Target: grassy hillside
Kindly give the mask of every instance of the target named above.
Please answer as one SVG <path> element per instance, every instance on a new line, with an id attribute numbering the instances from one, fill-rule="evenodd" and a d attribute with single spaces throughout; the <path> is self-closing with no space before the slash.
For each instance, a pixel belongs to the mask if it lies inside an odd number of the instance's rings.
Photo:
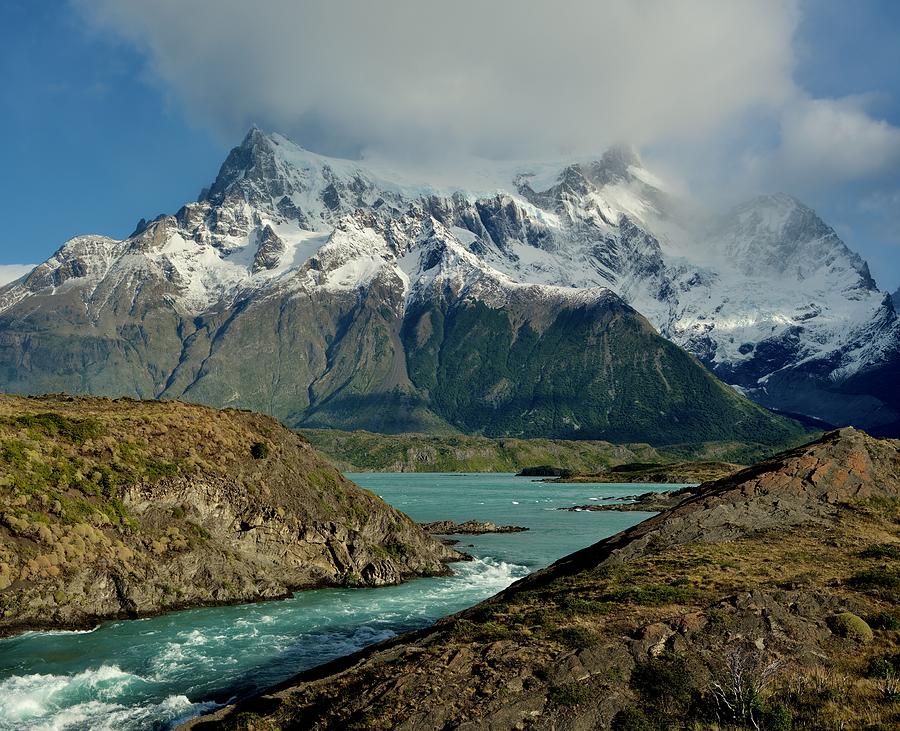
<path id="1" fill-rule="evenodd" d="M 407 308 L 405 291 L 394 280 L 378 278 L 363 297 L 351 290 L 327 290 L 254 298 L 190 318 L 170 309 L 171 282 L 117 280 L 83 291 L 73 284 L 35 294 L 0 314 L 0 385 L 3 391 L 30 394 L 60 391 L 95 395 L 174 399 L 217 406 L 239 406 L 272 415 L 291 427 L 361 429 L 387 433 L 461 433 L 497 437 L 607 440 L 615 443 L 644 442 L 652 444 L 730 440 L 778 446 L 803 431 L 798 424 L 759 407 L 716 379 L 699 361 L 659 335 L 641 315 L 611 294 L 579 298 L 564 290 L 529 287 L 499 288 L 486 301 L 442 290 Z"/>
<path id="2" fill-rule="evenodd" d="M 328 429 L 304 429 L 300 433 L 341 469 L 349 471 L 452 472 L 515 472 L 525 466 L 544 465 L 560 465 L 581 471 L 599 471 L 611 465 L 634 461 L 661 461 L 661 454 L 648 444 L 616 445 L 601 441 L 574 441 L 543 439 L 492 438 L 454 434 L 447 435 L 413 434 L 386 435 L 363 431 L 348 432 Z"/>
<path id="3" fill-rule="evenodd" d="M 679 462 L 662 465 L 645 463 L 628 463 L 614 466 L 607 471 L 599 473 L 580 473 L 554 478 L 551 482 L 564 483 L 649 483 L 661 484 L 668 483 L 700 483 L 720 479 L 734 473 L 743 468 L 743 465 L 725 462 L 707 461 L 696 461 L 692 462 Z"/>
<path id="4" fill-rule="evenodd" d="M 640 443 L 620 444 L 592 440 L 576 441 L 572 440 L 497 438 L 461 435 L 403 434 L 389 435 L 363 431 L 351 432 L 327 429 L 305 429 L 300 432 L 338 468 L 345 471 L 426 472 L 517 472 L 525 467 L 554 466 L 580 473 L 602 472 L 614 466 L 631 462 L 666 463 L 690 460 L 708 460 L 751 463 L 784 448 L 809 440 L 816 435 L 798 436 L 779 446 L 734 442 L 708 442 L 659 448 Z"/>
<path id="5" fill-rule="evenodd" d="M 643 317 L 619 300 L 603 299 L 585 305 L 563 301 L 543 306 L 538 314 L 530 312 L 533 302 L 512 300 L 497 310 L 479 302 L 460 300 L 450 304 L 435 302 L 408 314 L 402 333 L 410 381 L 426 396 L 431 410 L 461 431 L 492 436 L 599 439 L 621 443 L 640 441 L 659 446 L 679 441 L 733 440 L 778 445 L 806 431 L 796 423 L 759 407 L 721 382 L 685 351 L 659 336 Z"/>
<path id="6" fill-rule="evenodd" d="M 0 633 L 32 627 L 86 626 L 103 617 L 144 614 L 187 605 L 274 598 L 308 586 L 393 584 L 411 575 L 443 573 L 442 561 L 451 557 L 446 548 L 423 533 L 409 518 L 347 480 L 303 439 L 267 416 L 179 403 L 63 397 L 23 398 L 0 395 Z"/>

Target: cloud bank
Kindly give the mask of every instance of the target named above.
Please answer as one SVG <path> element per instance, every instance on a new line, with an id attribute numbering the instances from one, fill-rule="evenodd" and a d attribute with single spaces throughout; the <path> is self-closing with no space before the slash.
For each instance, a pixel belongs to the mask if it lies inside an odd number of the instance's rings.
<path id="1" fill-rule="evenodd" d="M 874 114 L 879 97 L 866 87 L 854 96 L 812 94 L 795 80 L 813 44 L 829 45 L 842 26 L 804 37 L 818 5 L 800 0 L 544 0 L 326 0 L 70 0 L 93 32 L 118 39 L 143 53 L 150 77 L 193 122 L 233 145 L 251 124 L 282 132 L 314 151 L 345 156 L 365 154 L 415 163 L 434 173 L 466 165 L 469 158 L 563 159 L 597 154 L 614 142 L 639 146 L 649 164 L 681 188 L 690 189 L 704 206 L 719 208 L 755 193 L 785 190 L 809 201 L 873 261 L 873 269 L 899 278 L 892 193 L 900 187 L 900 129 Z M 886 70 L 869 78 L 894 79 Z"/>
<path id="2" fill-rule="evenodd" d="M 36 265 L 25 265 L 11 264 L 9 265 L 0 265 L 0 286 L 3 286 L 11 282 L 16 280 L 32 271 Z"/>
<path id="3" fill-rule="evenodd" d="M 344 154 L 372 149 L 397 155 L 463 152 L 491 157 L 542 157 L 595 152 L 614 142 L 627 141 L 638 146 L 703 139 L 750 111 L 779 109 L 793 96 L 791 39 L 798 18 L 795 3 L 778 0 L 721 1 L 717 0 L 570 0 L 561 4 L 531 0 L 456 0 L 452 2 L 336 0 L 321 3 L 287 0 L 247 3 L 242 0 L 76 0 L 85 13 L 100 29 L 113 32 L 143 50 L 156 74 L 198 122 L 234 139 L 252 123 L 287 133 L 307 146 Z"/>

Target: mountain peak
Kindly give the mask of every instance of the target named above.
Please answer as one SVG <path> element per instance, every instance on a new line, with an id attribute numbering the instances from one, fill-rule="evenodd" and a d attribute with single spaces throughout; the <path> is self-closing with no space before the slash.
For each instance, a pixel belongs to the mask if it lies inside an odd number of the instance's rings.
<path id="1" fill-rule="evenodd" d="M 836 239 L 838 235 L 818 215 L 814 210 L 789 194 L 777 193 L 760 195 L 736 207 L 726 218 L 739 222 L 739 226 L 746 232 L 752 231 L 757 238 L 790 242 L 807 241 L 832 237 Z"/>
<path id="2" fill-rule="evenodd" d="M 768 193 L 760 194 L 740 204 L 735 210 L 740 211 L 762 210 L 777 211 L 781 211 L 787 214 L 796 209 L 812 211 L 811 209 L 796 198 L 784 192 Z"/>
<path id="3" fill-rule="evenodd" d="M 624 178 L 628 176 L 630 167 L 642 167 L 642 162 L 636 150 L 633 146 L 625 144 L 617 144 L 608 148 L 599 161 L 599 165 L 610 173 L 618 175 Z"/>
<path id="4" fill-rule="evenodd" d="M 238 147 L 245 148 L 251 148 L 260 144 L 264 144 L 269 142 L 270 136 L 259 127 L 254 124 L 249 129 Z"/>
<path id="5" fill-rule="evenodd" d="M 88 312 L 91 317 L 134 318 L 173 304 L 180 317 L 224 312 L 238 303 L 260 303 L 301 291 L 315 300 L 371 292 L 395 314 L 410 311 L 432 296 L 474 297 L 494 308 L 512 298 L 529 298 L 527 309 L 543 329 L 558 300 L 574 306 L 578 296 L 606 287 L 643 315 L 666 337 L 702 359 L 716 373 L 768 405 L 828 421 L 878 427 L 894 420 L 900 405 L 835 393 L 834 384 L 893 360 L 900 346 L 900 322 L 885 293 L 877 291 L 865 263 L 808 207 L 786 193 L 761 196 L 735 209 L 711 228 L 708 240 L 694 241 L 678 225 L 672 197 L 630 146 L 616 145 L 594 159 L 572 163 L 467 159 L 442 170 L 375 157 L 353 161 L 306 150 L 285 136 L 253 126 L 228 155 L 209 191 L 171 216 L 140 224 L 125 242 L 85 236 L 74 240 L 21 284 L 5 288 L 0 295 L 0 324 L 15 329 L 41 309 L 48 323 L 60 320 L 59 312 Z M 38 374 L 11 384 L 46 391 L 60 388 L 51 374 Z M 210 399 L 245 390 L 246 383 L 209 379 Z M 183 393 L 166 380 L 142 385 L 142 394 Z M 793 373 L 813 372 L 818 380 L 798 395 Z M 881 396 L 886 377 L 862 392 Z M 176 364 L 159 363 L 158 372 L 172 372 Z M 159 350 L 168 358 L 172 351 L 168 343 Z M 20 352 L 11 344 L 8 363 Z M 297 402 L 297 414 L 313 407 Z"/>
<path id="6" fill-rule="evenodd" d="M 236 185 L 249 200 L 253 198 L 250 187 L 267 189 L 277 177 L 272 137 L 253 125 L 239 145 L 232 149 L 220 169 L 215 181 L 206 193 L 204 199 L 219 205 Z M 247 185 L 250 180 L 256 185 Z"/>
<path id="7" fill-rule="evenodd" d="M 746 272 L 758 276 L 807 278 L 819 270 L 846 271 L 850 277 L 844 279 L 844 288 L 860 288 L 874 292 L 877 288 L 864 260 L 846 246 L 834 230 L 820 218 L 816 211 L 789 194 L 779 192 L 758 196 L 735 208 L 723 218 L 716 236 L 724 245 L 724 254 Z"/>

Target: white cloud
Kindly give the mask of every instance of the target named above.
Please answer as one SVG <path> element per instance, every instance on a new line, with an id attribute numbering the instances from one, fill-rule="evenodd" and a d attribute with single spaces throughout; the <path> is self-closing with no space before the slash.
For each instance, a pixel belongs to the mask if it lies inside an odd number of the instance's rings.
<path id="1" fill-rule="evenodd" d="M 1 286 L 18 279 L 26 274 L 30 273 L 36 265 L 0 265 L 0 286 Z"/>
<path id="2" fill-rule="evenodd" d="M 792 177 L 800 176 L 817 180 L 824 184 L 833 184 L 895 171 L 900 161 L 900 129 L 882 120 L 874 119 L 865 109 L 867 97 L 857 96 L 838 99 L 803 99 L 787 108 L 782 119 L 781 132 L 781 147 L 776 164 Z"/>
<path id="3" fill-rule="evenodd" d="M 872 198 L 868 211 L 860 208 L 861 195 L 897 189 L 900 166 L 900 129 L 871 115 L 871 97 L 815 98 L 794 82 L 796 33 L 802 15 L 815 14 L 815 4 L 796 0 L 450 0 L 261 0 L 71 0 L 96 31 L 122 39 L 146 55 L 149 72 L 194 121 L 235 144 L 251 123 L 286 134 L 317 151 L 347 155 L 366 150 L 378 156 L 411 158 L 432 169 L 447 172 L 467 156 L 553 158 L 597 153 L 613 142 L 629 142 L 643 148 L 647 162 L 668 177 L 684 180 L 707 206 L 720 207 L 756 193 L 784 189 L 813 203 L 831 223 L 848 220 L 861 251 L 892 277 L 900 276 L 893 250 L 883 243 L 897 236 L 890 201 Z"/>
<path id="4" fill-rule="evenodd" d="M 287 133 L 303 144 L 340 150 L 378 148 L 394 155 L 463 151 L 491 156 L 537 156 L 594 152 L 619 139 L 639 145 L 703 139 L 750 110 L 778 108 L 793 95 L 791 42 L 798 15 L 792 0 L 573 0 L 555 3 L 532 0 L 457 0 L 440 4 L 418 0 L 331 0 L 322 3 L 291 0 L 248 3 L 243 0 L 74 0 L 101 29 L 115 33 L 144 50 L 155 73 L 197 120 L 234 139 L 252 122 Z"/>

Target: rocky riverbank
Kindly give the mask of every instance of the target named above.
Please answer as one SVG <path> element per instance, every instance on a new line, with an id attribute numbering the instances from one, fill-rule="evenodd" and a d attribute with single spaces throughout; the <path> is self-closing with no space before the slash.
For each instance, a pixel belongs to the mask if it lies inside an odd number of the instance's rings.
<path id="1" fill-rule="evenodd" d="M 317 454 L 307 442 L 269 417 L 233 410 L 221 411 L 183 403 L 60 397 L 24 398 L 1 396 L 0 401 L 0 634 L 32 628 L 87 628 L 103 618 L 140 616 L 189 606 L 252 601 L 288 596 L 297 589 L 325 586 L 378 586 L 398 583 L 410 577 L 448 573 L 446 563 L 462 556 L 428 535 L 408 517 L 346 479 Z"/>
<path id="2" fill-rule="evenodd" d="M 900 703 L 896 691 L 900 619 L 900 442 L 874 439 L 847 428 L 698 489 L 674 507 L 529 576 L 492 599 L 416 633 L 400 637 L 300 675 L 276 689 L 188 724 L 191 728 L 420 729 L 650 729 L 666 727 L 800 729 L 886 729 L 900 726 Z"/>
<path id="3" fill-rule="evenodd" d="M 557 510 L 573 512 L 580 512 L 584 511 L 593 512 L 613 511 L 636 512 L 660 512 L 672 508 L 692 493 L 686 490 L 671 492 L 650 492 L 639 495 L 615 498 L 613 502 L 588 504 L 557 508 Z"/>

